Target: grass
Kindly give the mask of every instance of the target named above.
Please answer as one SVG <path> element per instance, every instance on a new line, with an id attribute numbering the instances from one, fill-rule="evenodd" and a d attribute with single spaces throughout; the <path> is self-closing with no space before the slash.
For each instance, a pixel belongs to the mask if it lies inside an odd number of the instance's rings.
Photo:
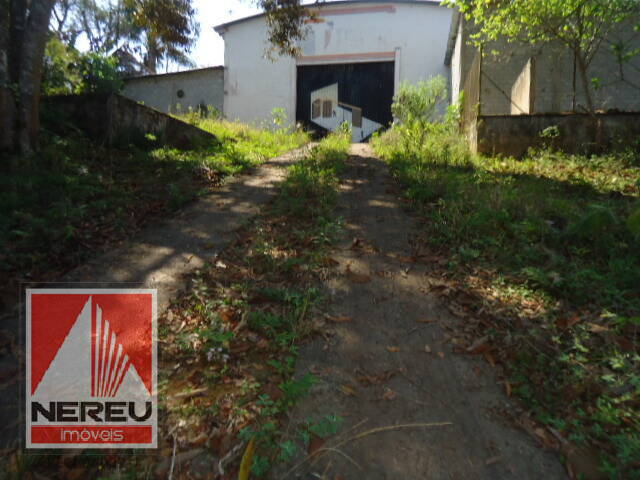
<path id="1" fill-rule="evenodd" d="M 469 152 L 462 138 L 446 125 L 427 125 L 419 132 L 415 127 L 399 126 L 374 139 L 374 149 L 386 160 L 401 185 L 408 203 L 424 218 L 423 244 L 444 258 L 448 274 L 474 293 L 478 304 L 491 305 L 497 320 L 484 330 L 498 350 L 496 354 L 508 369 L 510 386 L 540 422 L 556 430 L 570 442 L 594 449 L 601 460 L 601 470 L 611 478 L 640 478 L 640 359 L 638 346 L 640 326 L 640 156 L 633 149 L 594 157 L 568 155 L 547 149 L 530 153 L 525 159 L 474 156 Z"/>
<path id="2" fill-rule="evenodd" d="M 161 419 L 158 455 L 110 455 L 103 457 L 81 455 L 61 461 L 57 455 L 35 456 L 17 453 L 10 456 L 6 478 L 26 478 L 27 472 L 54 476 L 62 464 L 85 478 L 118 478 L 118 472 L 131 479 L 147 478 L 163 459 L 171 458 L 174 440 L 180 453 L 201 447 L 221 460 L 237 447 L 243 448 L 252 438 L 256 448 L 251 461 L 251 478 L 264 477 L 275 463 L 287 464 L 298 454 L 306 452 L 312 440 L 332 435 L 340 427 L 341 419 L 334 415 L 304 421 L 285 430 L 286 415 L 317 381 L 312 375 L 294 376 L 298 347 L 313 331 L 313 319 L 320 315 L 323 297 L 317 286 L 318 279 L 328 274 L 334 263 L 327 260 L 331 246 L 341 231 L 340 220 L 333 212 L 340 174 L 346 157 L 350 135 L 329 136 L 313 149 L 309 156 L 292 165 L 273 202 L 263 208 L 261 214 L 236 231 L 236 241 L 191 277 L 191 288 L 175 300 L 159 321 L 159 391 Z M 236 478 L 241 456 L 230 455 L 223 463 L 227 478 Z M 190 476 L 183 465 L 174 473 Z"/>
<path id="3" fill-rule="evenodd" d="M 199 119 L 202 127 L 218 136 L 221 142 L 189 151 L 183 151 L 155 145 L 153 136 L 148 135 L 142 146 L 125 145 L 120 148 L 109 148 L 93 143 L 72 124 L 57 125 L 54 118 L 44 122 L 51 128 L 42 132 L 43 147 L 37 156 L 30 158 L 15 158 L 2 164 L 0 175 L 0 269 L 6 278 L 20 277 L 37 280 L 51 279 L 87 259 L 96 249 L 128 237 L 145 222 L 176 210 L 220 184 L 227 176 L 240 173 L 272 157 L 306 143 L 309 139 L 304 132 L 287 130 L 258 130 L 226 121 Z"/>
<path id="4" fill-rule="evenodd" d="M 176 304 L 162 322 L 167 343 L 163 356 L 168 360 L 162 369 L 167 392 L 183 389 L 197 389 L 203 384 L 209 384 L 213 394 L 186 401 L 188 409 L 170 400 L 166 403 L 167 428 L 186 438 L 186 443 L 209 425 L 217 425 L 218 434 L 208 441 L 221 457 L 235 444 L 253 439 L 255 450 L 252 460 L 252 476 L 263 477 L 274 463 L 288 462 L 298 453 L 307 448 L 312 436 L 328 435 L 335 431 L 341 419 L 334 417 L 310 421 L 286 431 L 281 428 L 282 419 L 317 381 L 312 375 L 293 378 L 299 344 L 312 332 L 311 319 L 317 314 L 323 299 L 315 284 L 331 265 L 326 260 L 329 249 L 340 230 L 340 221 L 332 212 L 339 180 L 349 142 L 346 134 L 327 137 L 305 158 L 291 166 L 276 198 L 257 219 L 244 227 L 238 234 L 238 241 L 194 278 L 192 291 Z M 196 373 L 184 381 L 184 374 L 175 375 L 174 364 L 191 364 Z M 231 385 L 220 393 L 220 386 Z M 163 398 L 170 399 L 172 394 L 166 393 Z M 237 468 L 237 462 L 227 468 Z"/>

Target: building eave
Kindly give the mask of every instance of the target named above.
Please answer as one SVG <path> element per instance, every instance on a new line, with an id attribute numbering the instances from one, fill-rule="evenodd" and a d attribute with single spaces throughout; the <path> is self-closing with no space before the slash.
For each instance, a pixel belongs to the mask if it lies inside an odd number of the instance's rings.
<path id="1" fill-rule="evenodd" d="M 453 14 L 451 23 L 446 53 L 445 55 L 444 64 L 447 66 L 451 66 L 453 54 L 455 48 L 458 31 L 462 16 L 457 8 Z"/>
<path id="2" fill-rule="evenodd" d="M 339 0 L 335 1 L 329 1 L 322 3 L 315 3 L 306 5 L 309 9 L 321 10 L 325 8 L 340 5 L 369 3 L 392 4 L 430 5 L 441 5 L 442 0 Z M 223 35 L 230 27 L 266 16 L 265 12 L 257 14 L 231 21 L 212 27 L 218 34 Z"/>

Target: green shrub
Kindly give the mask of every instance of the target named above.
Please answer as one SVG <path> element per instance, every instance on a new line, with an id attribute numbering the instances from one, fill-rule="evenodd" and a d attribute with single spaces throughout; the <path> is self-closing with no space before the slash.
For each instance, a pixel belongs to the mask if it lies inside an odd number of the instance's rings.
<path id="1" fill-rule="evenodd" d="M 73 94 L 79 86 L 81 80 L 78 68 L 78 62 L 80 58 L 80 52 L 67 46 L 54 35 L 47 43 L 43 62 L 42 83 L 42 92 L 47 95 Z"/>
<path id="2" fill-rule="evenodd" d="M 121 91 L 124 85 L 122 78 L 117 69 L 118 65 L 117 58 L 95 53 L 88 53 L 80 58 L 78 65 L 81 78 L 80 83 L 77 88 L 77 93 L 85 94 L 88 93 L 99 93 L 103 94 L 110 93 L 117 93 Z"/>
<path id="3" fill-rule="evenodd" d="M 400 85 L 398 92 L 395 96 L 392 106 L 392 114 L 400 123 L 404 124 L 411 123 L 415 121 L 422 122 L 431 122 L 435 120 L 441 108 L 445 103 L 448 97 L 448 92 L 445 78 L 441 76 L 437 76 L 425 81 L 418 82 L 417 84 L 411 84 L 404 82 Z"/>

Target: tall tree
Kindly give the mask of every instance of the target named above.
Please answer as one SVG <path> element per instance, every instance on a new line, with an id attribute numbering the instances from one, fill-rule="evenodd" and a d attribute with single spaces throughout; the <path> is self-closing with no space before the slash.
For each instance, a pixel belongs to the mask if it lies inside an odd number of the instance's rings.
<path id="1" fill-rule="evenodd" d="M 43 59 L 50 19 L 55 0 L 2 0 L 0 13 L 0 149 L 17 149 L 26 153 L 32 152 L 36 147 L 39 128 L 39 101 Z"/>
<path id="2" fill-rule="evenodd" d="M 306 24 L 314 16 L 313 12 L 303 5 L 300 0 L 256 0 L 257 4 L 267 12 L 268 36 L 268 40 L 271 46 L 271 50 L 280 55 L 289 55 L 293 56 L 299 54 L 299 41 L 305 37 L 307 31 Z M 316 4 L 320 3 L 325 0 L 317 0 Z"/>
<path id="3" fill-rule="evenodd" d="M 155 74 L 159 61 L 171 61 L 184 65 L 190 65 L 191 63 L 187 55 L 199 32 L 199 26 L 195 19 L 195 11 L 190 0 L 125 0 L 127 6 L 133 12 L 133 24 L 138 30 L 142 37 L 146 47 L 145 64 L 148 70 Z"/>
<path id="4" fill-rule="evenodd" d="M 472 21 L 479 30 L 474 39 L 480 43 L 504 38 L 509 41 L 530 44 L 559 43 L 567 48 L 574 54 L 582 88 L 585 98 L 587 111 L 593 114 L 595 110 L 593 89 L 594 85 L 588 73 L 592 61 L 609 35 L 623 24 L 630 21 L 640 13 L 640 2 L 636 0 L 445 0 L 448 5 L 459 8 L 468 20 Z"/>

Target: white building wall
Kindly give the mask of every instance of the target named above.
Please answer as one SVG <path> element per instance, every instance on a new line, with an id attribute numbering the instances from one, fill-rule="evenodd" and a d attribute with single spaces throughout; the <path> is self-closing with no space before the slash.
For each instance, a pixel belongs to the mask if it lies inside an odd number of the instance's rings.
<path id="1" fill-rule="evenodd" d="M 222 66 L 166 74 L 150 75 L 126 79 L 122 94 L 127 97 L 165 113 L 174 113 L 180 110 L 185 113 L 189 108 L 196 109 L 201 105 L 211 106 L 221 112 L 223 108 L 224 91 L 223 82 L 224 75 Z M 178 96 L 178 91 L 182 91 L 182 97 Z"/>
<path id="2" fill-rule="evenodd" d="M 463 89 L 462 68 L 463 35 L 462 23 L 461 21 L 458 25 L 457 31 L 451 63 L 451 99 L 452 103 L 458 102 L 460 98 L 460 94 Z"/>
<path id="3" fill-rule="evenodd" d="M 224 34 L 225 48 L 224 113 L 226 118 L 249 123 L 269 122 L 273 108 L 283 108 L 291 121 L 295 120 L 295 92 L 296 64 L 294 59 L 289 57 L 281 57 L 272 61 L 265 57 L 267 42 L 267 27 L 263 16 L 231 26 Z"/>
<path id="4" fill-rule="evenodd" d="M 335 63 L 350 63 L 368 61 L 395 60 L 397 83 L 404 81 L 412 83 L 438 75 L 448 78 L 449 72 L 444 62 L 452 14 L 452 10 L 426 0 L 421 3 L 374 3 L 358 2 L 326 4 L 319 9 L 318 22 L 311 25 L 308 37 L 301 44 L 302 54 L 300 58 L 280 58 L 273 62 L 264 57 L 267 46 L 267 29 L 264 17 L 259 17 L 228 26 L 222 34 L 225 41 L 225 88 L 224 111 L 227 118 L 251 123 L 270 121 L 272 108 L 282 107 L 291 121 L 296 119 L 296 66 Z"/>

